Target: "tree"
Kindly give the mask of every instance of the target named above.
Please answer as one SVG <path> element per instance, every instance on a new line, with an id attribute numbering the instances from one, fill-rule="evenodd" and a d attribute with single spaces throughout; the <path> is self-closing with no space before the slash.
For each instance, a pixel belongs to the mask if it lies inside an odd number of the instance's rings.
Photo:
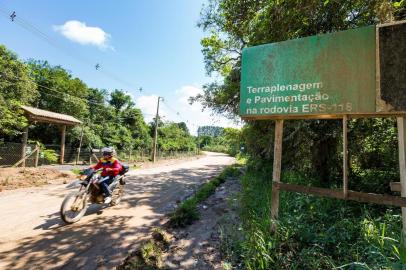
<path id="1" fill-rule="evenodd" d="M 37 97 L 38 93 L 36 85 L 29 77 L 29 67 L 20 61 L 18 59 L 16 55 L 8 50 L 5 46 L 0 45 L 0 134 L 12 136 L 19 134 L 24 126 L 28 124 L 27 120 L 24 116 L 22 111 L 19 105 L 31 105 Z"/>
<path id="2" fill-rule="evenodd" d="M 30 75 L 32 79 L 36 84 L 39 91 L 39 94 L 34 103 L 36 107 L 54 112 L 71 115 L 80 120 L 85 120 L 89 115 L 89 103 L 86 101 L 89 94 L 87 85 L 78 78 L 74 78 L 70 73 L 60 66 L 53 66 L 46 61 L 31 60 L 27 63 L 30 70 Z M 30 131 L 30 137 L 35 138 L 40 141 L 47 144 L 52 144 L 59 143 L 59 133 L 58 128 L 54 125 L 39 123 Z M 68 138 L 70 135 L 70 130 L 68 130 Z"/>
<path id="3" fill-rule="evenodd" d="M 90 88 L 78 78 L 74 78 L 67 70 L 60 66 L 53 66 L 46 61 L 30 60 L 25 64 L 17 59 L 16 55 L 7 50 L 4 46 L 0 46 L 0 133 L 3 139 L 7 136 L 6 140 L 15 140 L 14 136 L 19 134 L 28 123 L 19 105 L 30 105 L 50 111 L 71 115 L 82 121 L 84 125 L 68 129 L 67 142 L 67 147 L 77 147 L 82 137 L 82 147 L 101 147 L 109 144 L 119 149 L 125 149 L 150 148 L 152 139 L 149 133 L 149 128 L 144 119 L 141 110 L 135 107 L 135 103 L 131 100 L 131 96 L 120 90 L 114 90 L 111 94 L 105 89 Z M 59 130 L 55 125 L 38 123 L 30 131 L 30 138 L 46 144 L 54 144 L 59 143 Z M 186 124 L 179 123 L 178 128 L 188 134 Z"/>
<path id="4" fill-rule="evenodd" d="M 40 95 L 36 101 L 37 106 L 42 109 L 65 114 L 68 114 L 80 119 L 84 118 L 89 115 L 88 108 L 88 104 L 86 101 L 87 96 L 89 95 L 87 85 L 77 78 L 73 78 L 71 74 L 60 66 L 52 66 L 46 61 L 29 60 L 28 64 L 30 68 L 31 76 L 37 84 Z"/>
<path id="5" fill-rule="evenodd" d="M 179 122 L 178 125 L 178 127 L 184 131 L 186 135 L 187 134 L 190 135 L 189 129 L 188 128 L 185 122 Z"/>
<path id="6" fill-rule="evenodd" d="M 194 138 L 188 133 L 188 131 L 183 128 L 183 124 L 181 123 L 167 122 L 169 123 L 162 123 L 158 130 L 158 149 L 165 151 L 185 151 L 192 150 L 196 149 Z"/>
<path id="7" fill-rule="evenodd" d="M 224 128 L 222 136 L 224 137 L 226 146 L 228 147 L 227 153 L 233 156 L 237 155 L 240 151 L 240 147 L 242 143 L 241 140 L 241 135 L 242 133 L 240 129 L 232 128 Z"/>
<path id="8" fill-rule="evenodd" d="M 114 107 L 117 112 L 124 109 L 124 106 L 127 106 L 127 108 L 130 108 L 134 106 L 134 104 L 132 101 L 130 96 L 124 93 L 124 91 L 115 89 L 110 95 L 111 98 L 110 99 L 109 103 Z"/>
<path id="9" fill-rule="evenodd" d="M 209 107 L 216 112 L 231 117 L 238 115 L 240 81 L 241 77 L 241 50 L 246 47 L 292 39 L 369 25 L 392 18 L 393 11 L 397 20 L 404 17 L 405 2 L 401 1 L 371 0 L 372 1 L 352 0 L 339 1 L 335 0 L 322 1 L 314 0 L 305 1 L 287 0 L 276 1 L 210 0 L 202 10 L 199 25 L 207 34 L 201 41 L 206 70 L 209 75 L 220 75 L 222 80 L 207 84 L 203 88 L 205 92 L 191 99 L 192 103 L 199 100 L 205 108 Z M 339 151 L 340 139 L 340 126 L 338 121 L 321 121 L 307 120 L 305 121 L 290 121 L 285 124 L 286 130 L 293 133 L 285 132 L 286 136 L 284 147 L 284 162 L 293 168 L 298 167 L 297 160 L 301 160 L 303 165 L 302 169 L 311 167 L 316 175 L 324 182 L 330 182 L 341 168 L 334 166 L 332 170 L 330 164 L 340 159 Z M 251 157 L 262 159 L 268 162 L 272 157 L 272 141 L 274 125 L 269 121 L 248 121 L 247 126 L 244 130 L 244 137 Z"/>
<path id="10" fill-rule="evenodd" d="M 214 137 L 222 135 L 223 129 L 222 127 L 214 126 L 199 126 L 197 133 L 198 133 L 198 136 L 210 136 Z"/>

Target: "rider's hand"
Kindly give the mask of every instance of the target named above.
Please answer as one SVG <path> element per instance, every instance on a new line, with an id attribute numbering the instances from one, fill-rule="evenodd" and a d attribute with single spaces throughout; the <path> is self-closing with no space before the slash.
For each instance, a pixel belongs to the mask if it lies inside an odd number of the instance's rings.
<path id="1" fill-rule="evenodd" d="M 111 168 L 106 168 L 106 170 L 107 172 L 112 171 L 114 170 Z"/>

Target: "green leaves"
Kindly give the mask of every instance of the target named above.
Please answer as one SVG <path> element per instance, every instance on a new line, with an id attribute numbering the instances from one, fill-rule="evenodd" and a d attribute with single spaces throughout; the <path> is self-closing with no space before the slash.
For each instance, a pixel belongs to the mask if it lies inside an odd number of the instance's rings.
<path id="1" fill-rule="evenodd" d="M 158 137 L 158 149 L 165 151 L 190 151 L 196 149 L 196 145 L 193 137 L 189 133 L 185 125 L 178 123 L 169 122 L 167 123 L 163 123 L 163 126 L 158 129 L 159 134 Z"/>
<path id="2" fill-rule="evenodd" d="M 34 83 L 29 79 L 29 67 L 18 60 L 16 55 L 8 50 L 2 45 L 0 45 L 0 133 L 13 136 L 19 134 L 26 125 L 27 121 L 23 114 L 22 110 L 18 107 L 21 105 L 30 105 L 35 100 L 38 95 L 38 92 Z"/>
<path id="3" fill-rule="evenodd" d="M 109 103 L 117 110 L 115 111 L 119 111 L 124 109 L 124 106 L 127 106 L 127 109 L 132 109 L 130 108 L 134 106 L 134 104 L 131 99 L 131 96 L 128 95 L 124 93 L 124 91 L 115 89 L 110 95 L 110 98 L 111 96 Z"/>

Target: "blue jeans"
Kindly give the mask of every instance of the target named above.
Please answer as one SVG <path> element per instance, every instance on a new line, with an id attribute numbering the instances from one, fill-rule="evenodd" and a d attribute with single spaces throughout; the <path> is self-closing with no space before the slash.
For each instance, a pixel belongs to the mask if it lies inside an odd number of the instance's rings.
<path id="1" fill-rule="evenodd" d="M 112 176 L 107 176 L 103 178 L 102 182 L 99 183 L 99 184 L 101 188 L 103 193 L 104 193 L 105 197 L 111 196 L 111 192 L 108 187 L 113 181 L 114 177 Z"/>

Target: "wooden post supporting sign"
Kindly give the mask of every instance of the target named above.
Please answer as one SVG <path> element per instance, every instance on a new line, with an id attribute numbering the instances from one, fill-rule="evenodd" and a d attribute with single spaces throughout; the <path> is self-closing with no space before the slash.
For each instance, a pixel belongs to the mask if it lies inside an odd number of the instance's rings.
<path id="1" fill-rule="evenodd" d="M 343 192 L 344 198 L 347 198 L 348 194 L 348 140 L 347 133 L 348 135 L 347 123 L 348 119 L 347 115 L 344 115 L 343 118 Z"/>
<path id="2" fill-rule="evenodd" d="M 406 197 L 406 117 L 397 117 L 398 137 L 399 159 L 400 180 L 401 190 L 401 195 L 402 197 Z M 402 207 L 402 220 L 403 230 L 402 228 L 403 235 L 403 239 L 406 240 L 406 207 Z M 402 242 L 406 243 L 406 241 Z"/>
<path id="3" fill-rule="evenodd" d="M 282 149 L 283 127 L 283 120 L 276 120 L 275 127 L 274 150 L 273 173 L 273 182 L 280 182 L 281 170 Z M 272 220 L 276 220 L 278 218 L 279 204 L 279 190 L 274 184 L 272 188 L 271 207 L 271 216 Z M 275 224 L 273 224 L 271 228 L 276 229 Z"/>

